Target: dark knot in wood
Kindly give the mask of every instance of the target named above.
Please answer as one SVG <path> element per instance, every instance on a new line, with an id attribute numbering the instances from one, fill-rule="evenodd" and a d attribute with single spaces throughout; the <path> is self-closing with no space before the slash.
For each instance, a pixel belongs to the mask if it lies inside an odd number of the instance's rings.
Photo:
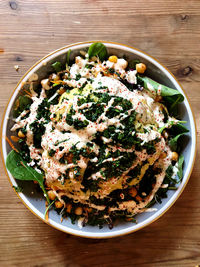
<path id="1" fill-rule="evenodd" d="M 189 16 L 184 14 L 181 15 L 181 20 L 186 21 L 188 20 Z"/>
<path id="2" fill-rule="evenodd" d="M 181 72 L 183 76 L 187 76 L 193 72 L 193 70 L 190 66 L 186 66 L 188 67 L 183 68 Z"/>
<path id="3" fill-rule="evenodd" d="M 15 60 L 18 61 L 23 61 L 23 58 L 19 56 L 16 56 Z"/>
<path id="4" fill-rule="evenodd" d="M 11 1 L 10 0 L 9 5 L 12 10 L 16 10 L 18 7 L 18 6 L 17 2 L 13 1 Z"/>

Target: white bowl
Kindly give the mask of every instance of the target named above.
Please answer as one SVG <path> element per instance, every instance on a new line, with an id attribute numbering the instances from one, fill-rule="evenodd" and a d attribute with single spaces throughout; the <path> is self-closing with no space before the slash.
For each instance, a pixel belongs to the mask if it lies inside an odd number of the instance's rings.
<path id="1" fill-rule="evenodd" d="M 28 209 L 42 220 L 51 226 L 61 231 L 79 236 L 91 238 L 108 238 L 127 234 L 138 230 L 148 225 L 156 220 L 167 211 L 178 198 L 182 192 L 188 181 L 191 174 L 195 159 L 196 149 L 196 131 L 194 117 L 191 110 L 191 107 L 185 93 L 176 79 L 168 70 L 155 59 L 143 52 L 132 47 L 117 43 L 109 42 L 103 42 L 107 48 L 110 54 L 114 54 L 120 57 L 125 56 L 129 59 L 139 58 L 143 62 L 147 64 L 148 68 L 147 74 L 155 80 L 170 87 L 175 88 L 183 94 L 185 98 L 184 102 L 179 107 L 179 112 L 182 119 L 187 121 L 186 125 L 190 131 L 188 143 L 183 150 L 185 161 L 183 173 L 183 179 L 179 187 L 176 191 L 168 191 L 168 197 L 162 201 L 162 204 L 155 204 L 154 206 L 157 210 L 150 213 L 143 213 L 137 216 L 138 223 L 134 224 L 130 222 L 121 223 L 117 225 L 111 230 L 106 226 L 102 229 L 91 226 L 87 226 L 80 229 L 77 224 L 72 225 L 70 219 L 64 220 L 61 224 L 61 218 L 54 210 L 49 212 L 49 219 L 48 223 L 44 218 L 45 206 L 45 200 L 40 200 L 41 196 L 39 193 L 31 194 L 32 188 L 32 182 L 23 182 L 23 193 L 16 193 Z M 1 127 L 1 149 L 4 165 L 4 167 L 7 155 L 11 149 L 5 140 L 5 136 L 10 136 L 10 129 L 13 123 L 9 118 L 12 118 L 12 108 L 22 86 L 29 78 L 33 73 L 37 73 L 39 77 L 39 80 L 46 76 L 51 67 L 51 64 L 57 60 L 65 62 L 67 52 L 70 48 L 72 52 L 71 57 L 76 56 L 80 50 L 87 48 L 93 42 L 84 42 L 66 46 L 55 51 L 46 56 L 29 69 L 25 75 L 21 78 L 10 99 L 6 108 Z M 17 186 L 21 183 L 15 180 L 11 174 L 5 168 L 6 172 L 10 181 L 11 185 Z"/>

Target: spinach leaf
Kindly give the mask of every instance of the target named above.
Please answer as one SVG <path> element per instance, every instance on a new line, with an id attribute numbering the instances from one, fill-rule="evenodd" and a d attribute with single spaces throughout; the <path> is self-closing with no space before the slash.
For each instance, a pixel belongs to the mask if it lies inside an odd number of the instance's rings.
<path id="1" fill-rule="evenodd" d="M 166 176 L 164 177 L 170 180 L 172 175 L 173 175 L 173 166 L 171 165 L 170 164 L 166 171 Z"/>
<path id="2" fill-rule="evenodd" d="M 181 181 L 183 177 L 183 170 L 184 156 L 182 154 L 179 156 L 178 163 L 178 170 L 177 174 L 180 180 Z"/>
<path id="3" fill-rule="evenodd" d="M 98 56 L 101 61 L 105 60 L 108 56 L 107 50 L 104 44 L 103 44 L 99 42 L 95 42 L 97 43 L 93 43 L 92 46 L 91 44 L 88 50 L 89 59 L 90 58 L 94 56 Z"/>
<path id="4" fill-rule="evenodd" d="M 176 125 L 180 132 L 180 128 L 182 129 L 181 132 L 182 134 L 182 132 L 184 133 L 188 132 L 188 129 L 180 123 L 187 123 L 187 121 L 179 121 L 179 123 L 175 124 L 174 121 L 168 121 L 165 125 L 158 129 L 158 132 L 161 133 L 162 133 L 164 129 L 170 129 L 172 125 L 173 126 L 174 124 L 174 126 Z"/>
<path id="5" fill-rule="evenodd" d="M 180 137 L 181 136 L 190 131 L 184 126 L 180 123 L 173 125 L 171 129 L 170 130 L 170 135 L 174 136 L 169 140 L 169 145 L 172 151 L 177 151 L 178 145 L 177 146 L 178 142 L 178 141 Z"/>
<path id="6" fill-rule="evenodd" d="M 39 173 L 34 169 L 27 165 L 26 161 L 22 158 L 20 154 L 13 150 L 8 154 L 6 161 L 6 166 L 9 171 L 13 176 L 16 179 L 20 180 L 24 180 L 29 181 L 27 180 L 37 181 L 41 188 L 43 192 L 45 197 L 46 197 L 48 202 L 49 202 L 49 199 L 47 194 L 43 183 L 44 181 L 43 174 L 41 173 Z"/>
<path id="7" fill-rule="evenodd" d="M 163 184 L 164 183 L 169 185 L 169 186 L 173 185 L 173 186 L 179 182 L 174 178 L 172 178 L 173 174 L 173 166 L 171 165 L 170 164 L 166 171 L 166 174 L 164 180 Z"/>
<path id="8" fill-rule="evenodd" d="M 182 102 L 184 100 L 184 96 L 177 90 L 170 88 L 157 82 L 153 80 L 148 77 L 144 76 L 138 76 L 139 80 L 144 82 L 143 83 L 143 84 L 146 89 L 149 89 L 148 84 L 150 84 L 157 93 L 157 91 L 160 86 L 161 92 L 161 96 L 166 97 L 176 96 L 175 97 L 176 99 L 179 98 L 179 102 Z M 176 100 L 171 101 L 173 102 Z"/>
<path id="9" fill-rule="evenodd" d="M 144 88 L 148 90 L 149 89 L 149 85 L 157 92 L 159 88 L 161 91 L 161 95 L 169 108 L 169 112 L 172 113 L 173 113 L 177 104 L 183 102 L 184 98 L 184 96 L 177 90 L 170 88 L 155 81 L 145 76 L 139 76 L 138 74 L 138 81 L 139 83 L 143 83 Z"/>
<path id="10" fill-rule="evenodd" d="M 169 145 L 172 151 L 176 151 L 177 149 L 177 145 L 179 137 L 183 135 L 185 133 L 180 133 L 182 134 L 179 134 L 173 138 L 169 141 Z"/>
<path id="11" fill-rule="evenodd" d="M 173 125 L 170 130 L 170 134 L 174 136 L 177 136 L 175 135 L 182 133 L 186 133 L 190 131 L 183 125 L 180 123 L 184 123 L 186 122 L 179 121 L 178 123 Z"/>
<path id="12" fill-rule="evenodd" d="M 58 61 L 54 63 L 53 62 L 52 67 L 56 70 L 54 71 L 58 72 L 62 70 L 62 66 L 60 61 L 59 63 Z"/>
<path id="13" fill-rule="evenodd" d="M 15 106 L 13 112 L 13 117 L 15 118 L 19 116 L 23 111 L 29 108 L 32 103 L 32 99 L 29 97 L 25 95 L 21 96 L 19 96 L 15 103 Z"/>

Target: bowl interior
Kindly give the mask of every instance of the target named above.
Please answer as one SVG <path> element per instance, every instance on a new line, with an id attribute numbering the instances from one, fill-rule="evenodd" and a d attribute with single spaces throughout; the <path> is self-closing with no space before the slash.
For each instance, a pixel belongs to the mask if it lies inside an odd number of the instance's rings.
<path id="1" fill-rule="evenodd" d="M 195 126 L 193 116 L 186 96 L 183 103 L 179 105 L 179 113 L 181 119 L 187 121 L 186 125 L 189 130 L 189 134 L 185 138 L 185 146 L 183 150 L 183 154 L 185 158 L 184 170 L 183 171 L 184 177 L 177 191 L 168 191 L 168 197 L 163 200 L 162 204 L 156 204 L 152 207 L 158 209 L 151 212 L 148 212 L 137 215 L 137 225 L 129 222 L 120 222 L 111 230 L 106 226 L 102 229 L 95 227 L 87 226 L 80 229 L 77 224 L 71 224 L 70 218 L 65 220 L 61 223 L 61 217 L 53 209 L 49 213 L 49 224 L 63 231 L 81 236 L 98 238 L 105 237 L 111 237 L 135 231 L 143 227 L 156 219 L 170 207 L 180 194 L 189 178 L 194 161 L 196 137 Z M 56 61 L 60 61 L 64 64 L 66 61 L 66 57 L 68 49 L 71 48 L 71 59 L 78 55 L 80 50 L 86 49 L 90 45 L 89 41 L 88 43 L 77 44 L 62 48 L 50 54 L 40 61 L 28 71 L 19 83 L 9 102 L 2 125 L 2 147 L 4 162 L 7 155 L 11 149 L 4 139 L 5 136 L 11 137 L 10 129 L 13 125 L 12 114 L 13 105 L 23 84 L 35 73 L 38 75 L 38 80 L 33 83 L 36 87 L 40 80 L 48 76 L 53 70 L 51 64 Z M 119 57 L 125 57 L 128 61 L 134 59 L 139 59 L 147 65 L 147 75 L 153 79 L 163 84 L 180 91 L 185 95 L 178 83 L 170 73 L 154 59 L 138 50 L 123 45 L 110 43 L 104 43 L 108 49 L 109 54 L 117 55 Z M 41 200 L 41 193 L 36 190 L 35 185 L 31 182 L 23 182 L 17 181 L 8 173 L 12 184 L 16 186 L 23 184 L 23 193 L 19 193 L 20 197 L 29 209 L 43 220 L 44 220 L 45 205 L 45 200 Z"/>

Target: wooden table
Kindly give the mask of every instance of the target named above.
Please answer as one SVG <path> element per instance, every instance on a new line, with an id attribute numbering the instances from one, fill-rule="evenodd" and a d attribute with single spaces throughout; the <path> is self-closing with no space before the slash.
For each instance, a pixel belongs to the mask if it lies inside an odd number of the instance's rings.
<path id="1" fill-rule="evenodd" d="M 81 41 L 98 39 L 115 41 L 134 46 L 145 51 L 158 59 L 174 73 L 186 91 L 191 102 L 196 118 L 198 130 L 198 138 L 200 133 L 200 0 L 145 0 L 141 1 L 133 0 L 43 0 L 18 0 L 14 1 L 0 0 L 0 113 L 2 114 L 9 97 L 21 75 L 39 59 L 51 51 L 68 44 Z M 187 187 L 175 205 L 161 218 L 146 228 L 127 236 L 105 240 L 90 240 L 74 237 L 58 231 L 43 223 L 26 209 L 13 191 L 6 177 L 1 162 L 0 205 L 0 266 L 65 266 L 70 267 L 111 266 L 189 266 L 193 267 L 200 263 L 200 166 L 199 162 L 200 156 L 198 151 L 193 172 Z M 19 65 L 19 71 L 14 70 L 14 65 Z"/>

